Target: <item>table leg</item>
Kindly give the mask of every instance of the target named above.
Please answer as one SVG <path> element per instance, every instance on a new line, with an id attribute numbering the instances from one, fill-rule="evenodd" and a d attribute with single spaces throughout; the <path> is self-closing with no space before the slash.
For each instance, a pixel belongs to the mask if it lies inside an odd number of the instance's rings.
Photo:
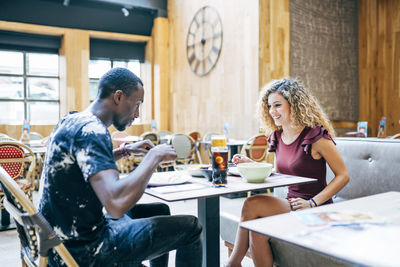
<path id="1" fill-rule="evenodd" d="M 1 216 L 0 231 L 10 230 L 11 229 L 15 229 L 16 227 L 14 222 L 10 220 L 10 214 L 4 209 L 2 209 L 1 212 Z"/>
<path id="2" fill-rule="evenodd" d="M 220 232 L 219 203 L 219 196 L 215 197 L 205 198 L 198 199 L 198 217 L 203 228 L 203 266 L 210 267 L 220 267 Z"/>

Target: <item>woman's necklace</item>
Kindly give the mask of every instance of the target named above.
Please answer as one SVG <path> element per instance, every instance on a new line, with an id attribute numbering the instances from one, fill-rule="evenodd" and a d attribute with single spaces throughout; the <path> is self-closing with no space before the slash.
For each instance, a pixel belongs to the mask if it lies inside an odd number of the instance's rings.
<path id="1" fill-rule="evenodd" d="M 282 131 L 282 136 L 281 134 L 282 141 L 286 144 L 290 144 L 294 142 L 303 130 L 305 128 L 303 127 L 296 129 L 293 133 L 289 134 L 287 134 L 287 131 Z"/>

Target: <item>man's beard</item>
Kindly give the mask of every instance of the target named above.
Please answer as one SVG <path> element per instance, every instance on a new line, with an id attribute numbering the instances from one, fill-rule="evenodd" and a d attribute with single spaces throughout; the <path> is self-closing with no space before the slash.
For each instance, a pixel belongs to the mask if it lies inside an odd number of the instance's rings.
<path id="1" fill-rule="evenodd" d="M 114 120 L 113 124 L 115 128 L 119 131 L 124 131 L 126 129 L 127 125 L 128 124 L 120 124 L 119 122 L 115 121 Z"/>

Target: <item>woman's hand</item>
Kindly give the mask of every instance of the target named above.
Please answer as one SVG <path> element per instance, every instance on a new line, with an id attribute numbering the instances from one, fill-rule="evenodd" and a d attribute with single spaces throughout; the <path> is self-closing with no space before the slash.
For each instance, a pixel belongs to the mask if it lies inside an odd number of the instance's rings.
<path id="1" fill-rule="evenodd" d="M 300 210 L 304 209 L 311 208 L 310 203 L 310 202 L 301 198 L 288 198 L 288 201 L 292 210 L 297 211 L 295 210 Z"/>
<path id="2" fill-rule="evenodd" d="M 254 161 L 249 158 L 243 155 L 239 154 L 235 154 L 232 159 L 232 162 L 236 164 L 251 162 L 252 162 Z"/>
<path id="3" fill-rule="evenodd" d="M 154 145 L 150 140 L 147 139 L 145 140 L 134 143 L 127 144 L 125 147 L 128 152 L 132 154 L 145 154 L 151 149 L 155 146 Z"/>

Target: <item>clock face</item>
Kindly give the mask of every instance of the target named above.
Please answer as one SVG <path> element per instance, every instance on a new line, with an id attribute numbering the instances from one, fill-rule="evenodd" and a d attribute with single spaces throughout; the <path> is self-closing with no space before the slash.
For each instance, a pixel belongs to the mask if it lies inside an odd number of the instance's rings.
<path id="1" fill-rule="evenodd" d="M 221 52 L 223 34 L 222 23 L 217 11 L 213 8 L 209 6 L 203 7 L 195 14 L 189 27 L 187 38 L 187 57 L 189 65 L 193 72 L 199 76 L 203 76 L 209 73 L 213 68 L 217 62 Z"/>

